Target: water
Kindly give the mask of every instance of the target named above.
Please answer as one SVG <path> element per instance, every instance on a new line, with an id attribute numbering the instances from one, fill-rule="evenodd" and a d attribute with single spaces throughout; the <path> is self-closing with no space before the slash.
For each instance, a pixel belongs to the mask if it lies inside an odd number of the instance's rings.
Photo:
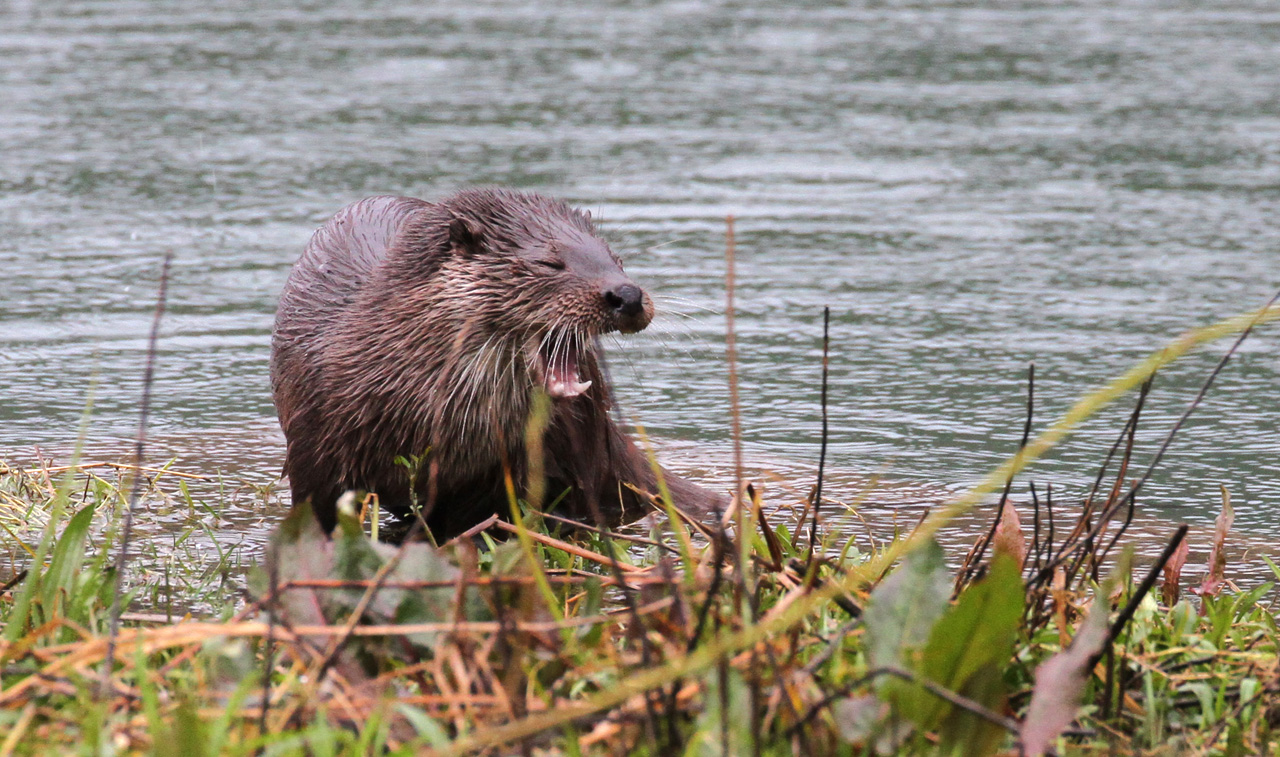
<path id="1" fill-rule="evenodd" d="M 30 460 L 35 448 L 66 453 L 94 382 L 90 449 L 122 456 L 136 424 L 142 365 L 160 258 L 171 249 L 176 258 L 157 364 L 151 436 L 155 456 L 176 455 L 182 468 L 262 483 L 275 477 L 282 455 L 266 374 L 275 295 L 311 231 L 344 203 L 378 192 L 434 198 L 466 185 L 497 183 L 555 194 L 592 209 L 635 275 L 672 310 L 644 335 L 617 340 L 612 364 L 621 395 L 678 468 L 724 482 L 730 458 L 722 321 L 725 215 L 736 216 L 744 447 L 754 469 L 775 471 L 803 492 L 818 456 L 821 308 L 832 307 L 829 495 L 851 501 L 873 474 L 893 483 L 902 501 L 934 499 L 974 481 L 1014 449 L 1021 431 L 1027 365 L 1037 363 L 1037 418 L 1044 422 L 1181 331 L 1260 305 L 1280 284 L 1280 87 L 1275 86 L 1280 14 L 1267 2 L 1177 2 L 821 5 L 764 8 L 712 2 L 558 4 L 314 2 L 292 9 L 243 4 L 110 2 L 0 4 L 0 457 Z M 1274 326 L 1249 341 L 1171 449 L 1142 503 L 1156 521 L 1207 522 L 1217 511 L 1220 484 L 1232 488 L 1240 529 L 1269 533 L 1280 501 L 1279 360 Z M 1122 423 L 1118 406 L 1035 469 L 1035 478 L 1077 495 Z M 1139 460 L 1150 454 L 1221 352 L 1218 345 L 1161 376 L 1139 437 Z M 270 519 L 226 513 L 228 527 L 260 540 Z"/>

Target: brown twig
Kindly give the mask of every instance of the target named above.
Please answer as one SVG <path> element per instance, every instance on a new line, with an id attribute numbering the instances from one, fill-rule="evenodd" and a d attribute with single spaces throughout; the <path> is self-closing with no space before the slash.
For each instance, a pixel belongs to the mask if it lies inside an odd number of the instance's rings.
<path id="1" fill-rule="evenodd" d="M 612 538 L 655 547 L 661 550 L 680 555 L 680 550 L 670 545 L 652 539 L 600 528 L 572 519 L 546 512 L 542 512 L 539 517 L 571 526 L 574 528 L 600 535 L 606 535 Z"/>
<path id="2" fill-rule="evenodd" d="M 1017 721 L 994 712 L 980 703 L 956 693 L 931 680 L 923 678 L 909 671 L 891 667 L 875 668 L 857 679 L 845 685 L 825 696 L 811 707 L 799 720 L 788 729 L 788 736 L 795 734 L 818 714 L 837 700 L 849 695 L 853 691 L 883 676 L 892 676 L 920 686 L 939 698 L 984 720 L 991 723 L 1016 736 L 1022 727 Z"/>
<path id="3" fill-rule="evenodd" d="M 741 422 L 738 383 L 735 316 L 736 266 L 736 252 L 734 218 L 730 214 L 726 219 L 726 347 L 730 401 L 731 430 L 734 460 L 734 498 L 737 503 L 735 514 L 735 534 L 742 546 L 750 542 L 744 529 L 743 485 L 743 471 L 741 441 Z M 718 686 L 719 694 L 721 743 L 723 753 L 729 754 L 729 722 L 728 661 L 723 659 L 718 666 Z M 733 552 L 740 592 L 745 593 L 745 577 L 742 556 L 743 547 L 739 546 Z M 757 710 L 754 689 L 751 703 L 753 714 Z M 709 593 L 707 604 L 709 606 L 714 595 Z M 719 578 L 720 564 L 717 560 L 716 571 Z"/>
<path id="4" fill-rule="evenodd" d="M 743 470 L 741 438 L 741 419 L 739 395 L 735 315 L 736 265 L 736 249 L 734 217 L 730 214 L 726 219 L 726 354 L 730 401 L 731 431 L 733 446 L 734 472 L 734 496 L 740 497 L 744 477 Z M 740 523 L 738 537 L 744 539 Z M 741 521 L 742 510 L 740 506 L 737 512 Z"/>
<path id="5" fill-rule="evenodd" d="M 956 594 L 972 580 L 980 565 L 1002 519 L 1004 510 L 1012 487 L 1013 476 L 1010 476 L 1006 481 L 990 527 L 983 537 L 966 557 L 963 568 L 959 573 L 955 587 Z M 1019 454 L 1025 448 L 1028 442 L 1034 414 L 1034 393 L 1035 363 L 1030 363 L 1028 369 L 1028 379 L 1027 398 L 1024 427 L 1019 447 Z"/>
<path id="6" fill-rule="evenodd" d="M 114 668 L 115 646 L 120 627 L 121 599 L 123 580 L 131 537 L 135 509 L 141 494 L 143 476 L 140 471 L 143 465 L 145 443 L 160 324 L 165 310 L 170 269 L 174 253 L 168 251 L 163 260 L 158 288 L 158 293 L 149 336 L 143 379 L 143 390 L 134 452 L 135 456 L 134 463 L 135 472 L 124 517 L 119 550 L 114 566 L 113 597 L 109 612 L 109 634 L 99 690 L 99 695 L 104 698 L 111 694 L 111 676 Z"/>
<path id="7" fill-rule="evenodd" d="M 615 555 L 603 555 L 552 537 L 525 528 L 527 535 L 533 540 L 568 553 L 612 568 L 616 566 L 618 571 L 636 572 L 646 569 L 631 565 L 618 562 Z M 509 533 L 516 534 L 520 533 L 520 528 L 505 521 L 499 520 L 494 525 L 498 528 Z M 608 532 L 604 529 L 603 534 L 608 538 Z M 609 547 L 612 552 L 612 546 L 610 542 Z"/>
<path id="8" fill-rule="evenodd" d="M 1123 497 L 1117 499 L 1114 495 L 1108 498 L 1108 503 L 1100 513 L 1096 523 L 1085 528 L 1083 537 L 1075 541 L 1069 536 L 1058 556 L 1041 570 L 1031 583 L 1046 581 L 1054 568 L 1060 563 L 1083 542 L 1084 552 L 1078 553 L 1073 565 L 1072 575 L 1085 555 L 1092 552 L 1092 545 L 1105 529 L 1109 518 L 1122 506 L 1131 502 L 1151 476 L 1174 439 L 1192 413 L 1198 408 L 1217 377 L 1255 327 L 1262 315 L 1268 312 L 1280 298 L 1278 291 L 1258 313 L 1219 360 L 1202 385 L 1196 395 L 1168 432 L 1150 463 L 1139 478 L 1133 482 Z M 1127 425 L 1124 433 L 1132 434 L 1136 425 L 1138 408 L 1131 418 L 1131 425 Z M 1085 512 L 1074 533 L 1078 533 L 1090 513 Z M 1117 492 L 1120 483 L 1117 479 Z"/>
<path id="9" fill-rule="evenodd" d="M 1109 633 L 1109 640 L 1114 640 L 1132 617 L 1147 594 L 1157 581 L 1162 570 L 1187 534 L 1188 526 L 1183 524 L 1178 527 L 1168 544 L 1137 588 L 1130 597 L 1129 601 L 1111 625 Z"/>
<path id="10" fill-rule="evenodd" d="M 1252 332 L 1258 321 L 1280 298 L 1278 291 L 1259 312 L 1255 318 L 1241 333 L 1231 346 L 1223 355 L 1212 370 L 1191 402 L 1171 428 L 1148 466 L 1140 477 L 1131 486 L 1122 501 L 1131 505 L 1136 494 L 1148 480 L 1161 460 L 1177 434 L 1191 415 L 1201 403 L 1217 377 L 1245 340 Z M 1106 549 L 1108 550 L 1115 544 L 1115 538 Z"/>
<path id="11" fill-rule="evenodd" d="M 371 579 L 295 579 L 280 584 L 280 590 L 297 589 L 339 590 L 367 588 L 375 582 Z M 380 585 L 383 589 L 432 589 L 455 588 L 458 580 L 384 580 Z M 536 586 L 536 579 L 525 576 L 472 576 L 463 581 L 469 586 L 503 585 L 508 586 Z M 547 575 L 548 583 L 563 585 L 582 585 L 595 581 L 604 587 L 617 585 L 612 577 L 593 574 L 583 575 Z M 665 584 L 670 580 L 660 575 L 628 575 L 626 581 L 628 585 L 645 584 Z"/>
<path id="12" fill-rule="evenodd" d="M 72 470 L 83 471 L 96 468 L 109 468 L 121 471 L 128 471 L 143 472 L 167 475 L 191 480 L 212 481 L 213 479 L 207 476 L 176 471 L 166 468 L 161 468 L 116 462 L 94 462 L 74 465 L 46 467 L 42 469 L 50 473 Z"/>
<path id="13" fill-rule="evenodd" d="M 819 464 L 813 499 L 808 558 L 812 562 L 818 538 L 818 532 L 820 519 L 819 514 L 821 508 L 826 456 L 829 436 L 828 417 L 829 344 L 830 306 L 824 306 L 823 315 L 822 363 L 820 400 L 821 412 L 821 432 Z"/>

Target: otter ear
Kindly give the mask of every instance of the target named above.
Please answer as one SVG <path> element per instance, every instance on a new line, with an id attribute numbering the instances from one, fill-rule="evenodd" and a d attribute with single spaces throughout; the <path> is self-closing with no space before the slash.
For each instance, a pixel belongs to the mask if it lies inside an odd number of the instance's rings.
<path id="1" fill-rule="evenodd" d="M 461 254 L 470 255 L 478 253 L 482 247 L 483 236 L 472 221 L 461 215 L 455 213 L 450 220 L 448 229 L 451 246 Z"/>

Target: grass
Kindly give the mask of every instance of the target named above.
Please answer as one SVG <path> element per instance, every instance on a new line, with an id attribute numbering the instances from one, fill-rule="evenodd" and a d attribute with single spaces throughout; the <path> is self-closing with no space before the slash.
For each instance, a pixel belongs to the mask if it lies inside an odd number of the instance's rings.
<path id="1" fill-rule="evenodd" d="M 512 539 L 477 551 L 468 540 L 435 551 L 420 543 L 399 551 L 367 540 L 352 519 L 334 542 L 322 541 L 305 512 L 294 515 L 277 536 L 275 615 L 267 570 L 251 599 L 216 570 L 181 575 L 182 593 L 194 592 L 209 610 L 169 624 L 160 585 L 146 582 L 130 586 L 130 621 L 121 633 L 109 694 L 98 692 L 110 603 L 110 525 L 90 543 L 88 514 L 119 504 L 121 488 L 97 481 L 88 505 L 67 508 L 47 547 L 47 568 L 0 596 L 6 639 L 0 646 L 1 753 L 360 754 L 376 751 L 466 753 L 486 748 L 548 754 L 748 754 L 862 754 L 878 743 L 888 752 L 950 753 L 985 723 L 992 730 L 984 744 L 1011 752 L 1017 737 L 990 722 L 1026 716 L 1035 683 L 1034 671 L 1074 637 L 1099 594 L 1090 580 L 1049 592 L 1024 611 L 1033 559 L 1016 571 L 1003 538 L 984 578 L 970 583 L 951 601 L 954 576 L 935 546 L 918 549 L 884 579 L 851 581 L 904 541 L 869 555 L 828 541 L 816 553 L 844 556 L 808 563 L 803 523 L 777 523 L 750 544 L 754 609 L 739 577 L 726 566 L 715 595 L 709 546 L 694 551 L 694 571 L 681 571 L 678 537 L 659 531 L 623 549 L 624 536 L 575 538 L 562 549 L 555 535 L 537 528 L 527 544 Z M 1276 616 L 1266 585 L 1162 605 L 1149 592 L 1087 677 L 1079 720 L 1060 744 L 1065 751 L 1255 753 L 1272 748 L 1267 714 L 1276 709 Z M 51 517 L 60 493 L 40 472 L 10 470 L 0 475 L 6 503 Z M 944 646 L 947 638 L 971 638 L 981 629 L 986 658 L 967 663 L 989 671 L 985 690 L 938 660 L 965 663 L 968 651 Z M 981 716 L 910 687 L 922 678 L 952 685 Z M 1122 564 L 1103 604 L 1107 610 L 1127 605 L 1136 581 Z M 836 587 L 839 600 L 796 611 L 809 597 Z M 26 622 L 15 621 L 19 591 L 33 588 Z M 616 562 L 634 602 L 630 607 L 611 566 Z M 361 604 L 375 584 L 377 600 Z M 359 606 L 361 624 L 347 622 Z"/>
<path id="2" fill-rule="evenodd" d="M 1225 557 L 1232 519 L 1227 491 L 1202 581 L 1185 581 L 1186 530 L 1180 529 L 1154 564 L 1135 566 L 1125 533 L 1145 474 L 1134 464 L 1136 434 L 1153 372 L 1193 347 L 1280 316 L 1271 308 L 1190 334 L 1077 405 L 1065 418 L 1033 438 L 1030 401 L 1023 447 L 975 489 L 868 553 L 816 523 L 812 502 L 765 502 L 748 486 L 723 520 L 743 536 L 728 550 L 717 530 L 654 519 L 647 533 L 574 532 L 514 501 L 513 522 L 436 548 L 417 541 L 394 547 L 367 538 L 370 515 L 350 501 L 331 540 L 301 507 L 280 524 L 263 564 L 220 542 L 210 519 L 226 505 L 212 492 L 193 495 L 179 471 L 77 464 L 64 469 L 0 467 L 0 524 L 9 553 L 9 575 L 0 567 L 0 755 L 62 752 L 94 754 L 823 754 L 1277 754 L 1280 695 L 1273 582 L 1237 589 Z M 1017 473 L 1099 408 L 1137 388 L 1133 412 L 1099 467 L 1096 486 L 1068 501 L 1059 493 L 1052 530 L 1046 501 L 1016 510 L 1008 496 Z M 178 526 L 161 533 L 140 520 L 122 591 L 124 628 L 111 632 L 115 560 L 135 472 L 143 475 L 140 501 Z M 948 559 L 932 537 L 953 517 L 983 503 L 993 506 L 992 525 L 967 556 Z"/>

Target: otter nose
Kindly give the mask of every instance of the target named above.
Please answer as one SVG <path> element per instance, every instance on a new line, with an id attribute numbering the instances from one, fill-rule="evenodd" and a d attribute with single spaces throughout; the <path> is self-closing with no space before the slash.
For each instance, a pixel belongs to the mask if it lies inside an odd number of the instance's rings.
<path id="1" fill-rule="evenodd" d="M 609 308 L 625 318 L 633 318 L 643 312 L 643 293 L 637 286 L 627 283 L 605 290 L 604 297 L 605 301 Z"/>

